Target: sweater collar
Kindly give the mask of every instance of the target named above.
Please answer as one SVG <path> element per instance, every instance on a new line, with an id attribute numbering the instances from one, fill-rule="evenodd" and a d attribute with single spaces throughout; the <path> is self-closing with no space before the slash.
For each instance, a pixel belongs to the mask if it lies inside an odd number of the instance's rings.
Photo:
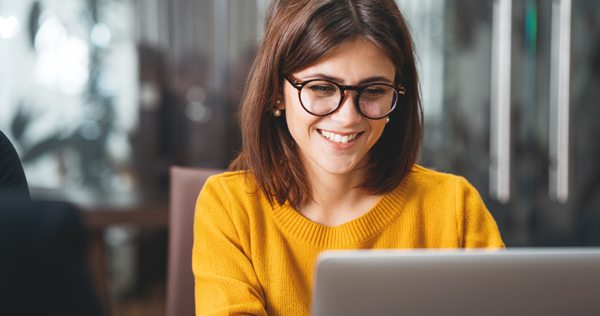
<path id="1" fill-rule="evenodd" d="M 300 214 L 287 202 L 282 206 L 275 202 L 273 206 L 273 219 L 283 233 L 303 243 L 316 247 L 326 249 L 347 248 L 361 243 L 376 235 L 387 227 L 389 223 L 399 216 L 404 207 L 408 191 L 408 185 L 413 172 L 410 172 L 402 182 L 391 192 L 383 195 L 375 206 L 365 214 L 358 218 L 338 226 L 330 227 L 316 223 L 304 217 Z"/>

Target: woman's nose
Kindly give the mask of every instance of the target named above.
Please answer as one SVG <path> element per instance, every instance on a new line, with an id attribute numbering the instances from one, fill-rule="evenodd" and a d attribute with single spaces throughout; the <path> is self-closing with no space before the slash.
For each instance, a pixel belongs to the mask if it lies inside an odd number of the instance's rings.
<path id="1" fill-rule="evenodd" d="M 340 107 L 337 111 L 331 114 L 331 118 L 335 121 L 347 126 L 353 125 L 358 123 L 361 121 L 362 117 L 361 113 L 358 110 L 356 103 L 356 91 L 346 91 L 344 99 Z"/>

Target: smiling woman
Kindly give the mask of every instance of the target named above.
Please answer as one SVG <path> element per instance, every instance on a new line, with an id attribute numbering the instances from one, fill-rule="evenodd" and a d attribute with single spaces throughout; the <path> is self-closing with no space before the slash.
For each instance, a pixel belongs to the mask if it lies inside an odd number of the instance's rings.
<path id="1" fill-rule="evenodd" d="M 321 116 L 307 110 L 314 108 L 314 103 L 321 102 L 322 96 L 317 100 L 305 96 L 315 94 L 323 94 L 324 89 L 341 91 L 335 84 L 326 84 L 324 77 L 341 84 L 363 84 L 369 81 L 376 86 L 366 85 L 366 89 L 376 89 L 386 83 L 394 83 L 396 65 L 374 44 L 362 38 L 357 38 L 341 43 L 309 67 L 294 73 L 293 77 L 306 82 L 316 80 L 317 84 L 303 87 L 299 98 L 295 92 L 296 88 L 287 82 L 283 88 L 282 101 L 276 106 L 281 110 L 285 110 L 285 116 L 288 129 L 296 144 L 297 153 L 305 173 L 309 191 L 296 207 L 299 212 L 314 221 L 329 226 L 336 226 L 365 213 L 375 204 L 382 194 L 363 190 L 359 187 L 368 177 L 369 170 L 367 166 L 371 157 L 370 150 L 379 139 L 386 125 L 386 120 L 380 119 L 389 114 L 397 98 L 383 97 L 381 101 L 387 109 L 378 119 L 368 118 L 360 108 L 365 108 L 363 99 L 368 98 L 370 90 L 355 89 L 361 92 L 353 92 L 358 98 L 338 92 L 334 92 L 334 106 Z M 338 196 L 332 195 L 331 187 L 343 193 Z M 394 94 L 393 86 L 387 94 Z M 363 205 L 368 200 L 370 204 Z"/>
<path id="2" fill-rule="evenodd" d="M 392 0 L 275 0 L 268 8 L 265 23 L 265 36 L 249 76 L 241 108 L 242 151 L 230 166 L 231 172 L 209 178 L 200 195 L 196 207 L 193 267 L 196 278 L 196 314 L 308 315 L 314 262 L 319 252 L 329 249 L 504 247 L 496 225 L 475 189 L 463 178 L 431 171 L 416 165 L 423 134 L 423 124 L 412 39 L 403 17 Z"/>

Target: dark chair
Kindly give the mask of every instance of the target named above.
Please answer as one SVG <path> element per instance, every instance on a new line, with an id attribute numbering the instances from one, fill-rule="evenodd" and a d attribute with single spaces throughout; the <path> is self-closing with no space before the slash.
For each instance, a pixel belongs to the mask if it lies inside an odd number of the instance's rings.
<path id="1" fill-rule="evenodd" d="M 173 166 L 170 171 L 170 177 L 171 181 L 170 188 L 169 243 L 166 310 L 166 316 L 178 316 L 195 315 L 194 278 L 192 268 L 193 226 L 195 206 L 198 196 L 207 178 L 212 175 L 221 173 L 225 170 L 188 168 Z"/>
<path id="2" fill-rule="evenodd" d="M 98 316 L 103 315 L 102 307 L 90 274 L 87 258 L 87 233 L 79 211 L 72 205 L 62 202 L 53 202 L 0 199 L 0 315 L 45 315 L 78 316 L 83 315 Z"/>

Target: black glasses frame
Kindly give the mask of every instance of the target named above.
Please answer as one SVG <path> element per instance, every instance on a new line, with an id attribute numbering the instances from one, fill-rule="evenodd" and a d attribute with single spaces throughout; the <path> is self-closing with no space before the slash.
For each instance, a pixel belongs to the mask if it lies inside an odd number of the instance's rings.
<path id="1" fill-rule="evenodd" d="M 363 86 L 341 85 L 331 81 L 323 79 L 313 79 L 305 81 L 301 81 L 297 80 L 290 75 L 284 75 L 284 77 L 292 86 L 298 90 L 298 95 L 300 103 L 304 110 L 310 114 L 316 116 L 327 116 L 337 111 L 340 107 L 345 99 L 345 90 L 351 90 L 356 91 L 356 100 L 355 105 L 360 114 L 369 119 L 378 120 L 387 117 L 395 109 L 399 99 L 397 97 L 389 112 L 385 115 L 381 117 L 371 117 L 362 112 L 360 108 L 359 101 L 360 95 L 363 90 L 372 86 L 379 85 L 383 85 L 388 86 L 394 89 L 398 95 L 404 95 L 406 90 L 399 84 L 396 86 L 383 83 L 378 83 L 368 84 Z M 314 114 L 305 107 L 302 101 L 301 95 L 301 91 L 304 86 L 314 81 L 324 81 L 332 84 L 338 87 L 341 93 L 340 102 L 336 107 L 327 113 L 323 114 Z"/>

